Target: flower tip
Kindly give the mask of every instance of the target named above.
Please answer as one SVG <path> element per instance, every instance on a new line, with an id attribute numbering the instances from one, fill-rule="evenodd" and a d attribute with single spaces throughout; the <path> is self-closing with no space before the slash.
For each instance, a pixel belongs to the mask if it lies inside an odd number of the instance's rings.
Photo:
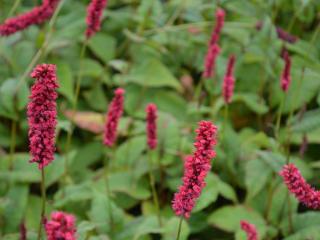
<path id="1" fill-rule="evenodd" d="M 216 16 L 217 18 L 221 18 L 225 17 L 225 12 L 222 8 L 218 8 L 216 11 Z"/>
<path id="2" fill-rule="evenodd" d="M 30 75 L 33 78 L 38 78 L 48 74 L 54 74 L 56 71 L 56 65 L 52 64 L 41 64 L 37 66 L 36 66 L 33 70 Z"/>
<path id="3" fill-rule="evenodd" d="M 122 88 L 117 88 L 114 93 L 116 94 L 114 95 L 123 95 L 125 92 L 126 91 Z"/>

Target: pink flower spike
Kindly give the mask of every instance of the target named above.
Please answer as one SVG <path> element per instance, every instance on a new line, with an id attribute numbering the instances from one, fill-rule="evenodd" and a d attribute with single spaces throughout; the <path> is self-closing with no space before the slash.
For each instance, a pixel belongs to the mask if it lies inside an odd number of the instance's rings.
<path id="1" fill-rule="evenodd" d="M 216 24 L 213 32 L 211 38 L 210 43 L 211 45 L 218 42 L 220 35 L 222 29 L 224 25 L 225 11 L 223 9 L 219 8 L 216 12 Z"/>
<path id="2" fill-rule="evenodd" d="M 59 239 L 64 240 L 76 240 L 76 235 L 75 237 L 76 231 L 75 222 L 75 218 L 73 215 L 62 212 L 53 212 L 51 215 L 51 220 L 47 221 L 45 224 L 45 228 L 47 236 L 47 240 L 55 240 Z"/>
<path id="3" fill-rule="evenodd" d="M 298 168 L 293 164 L 287 164 L 289 165 L 285 165 L 280 173 L 289 191 L 298 199 L 300 203 L 302 203 L 308 207 L 314 209 L 320 209 L 320 192 L 315 190 L 315 189 L 308 184 L 301 174 Z"/>
<path id="4" fill-rule="evenodd" d="M 119 121 L 123 113 L 124 97 L 125 90 L 121 88 L 119 88 L 114 91 L 115 95 L 112 101 L 109 106 L 105 127 L 104 138 L 104 144 L 111 147 L 114 143 L 116 141 L 117 135 L 117 129 Z"/>
<path id="5" fill-rule="evenodd" d="M 285 50 L 283 54 L 283 58 L 285 62 L 285 64 L 281 77 L 281 87 L 284 92 L 287 92 L 290 85 L 291 79 L 290 71 L 291 67 L 291 61 L 289 53 Z"/>
<path id="6" fill-rule="evenodd" d="M 87 25 L 86 34 L 87 39 L 91 38 L 94 34 L 100 30 L 101 24 L 101 18 L 104 10 L 107 4 L 107 0 L 91 0 L 91 1 L 87 9 L 87 16 L 86 21 Z"/>
<path id="7" fill-rule="evenodd" d="M 255 225 L 251 224 L 248 222 L 244 220 L 243 219 L 240 223 L 241 229 L 246 232 L 247 236 L 247 240 L 257 240 L 258 238 L 258 236 L 257 231 Z"/>
<path id="8" fill-rule="evenodd" d="M 233 55 L 232 54 L 229 58 L 227 68 L 224 79 L 223 86 L 223 95 L 225 103 L 228 104 L 231 102 L 234 89 L 235 82 L 234 73 L 235 56 Z"/>
<path id="9" fill-rule="evenodd" d="M 33 158 L 29 161 L 38 163 L 39 170 L 46 166 L 52 161 L 54 160 L 55 144 L 55 130 L 57 123 L 57 117 L 56 100 L 58 96 L 56 90 L 58 86 L 56 74 L 56 66 L 51 64 L 44 64 L 36 66 L 31 75 L 31 77 L 37 79 L 31 89 L 30 101 L 27 108 L 27 112 L 29 127 L 29 131 L 30 151 Z"/>
<path id="10" fill-rule="evenodd" d="M 194 145 L 196 149 L 192 156 L 185 157 L 184 169 L 183 184 L 179 187 L 179 191 L 175 193 L 174 198 L 172 202 L 172 207 L 175 212 L 176 216 L 182 216 L 185 218 L 189 218 L 196 201 L 200 196 L 202 189 L 206 186 L 205 178 L 211 168 L 211 160 L 216 154 L 212 147 L 216 145 L 217 126 L 208 121 L 200 121 L 198 129 L 196 130 L 197 136 Z"/>
<path id="11" fill-rule="evenodd" d="M 147 115 L 146 119 L 147 127 L 146 125 L 147 139 L 147 143 L 150 149 L 155 149 L 157 146 L 157 122 L 156 124 L 157 117 L 157 109 L 156 105 L 151 103 L 147 105 L 146 110 Z"/>
<path id="12" fill-rule="evenodd" d="M 60 0 L 44 0 L 42 4 L 42 5 L 35 7 L 31 10 L 30 11 L 17 16 L 7 19 L 4 23 L 0 25 L 0 35 L 3 36 L 8 36 L 25 29 L 32 25 L 35 25 L 40 24 L 50 19 L 54 12 Z"/>

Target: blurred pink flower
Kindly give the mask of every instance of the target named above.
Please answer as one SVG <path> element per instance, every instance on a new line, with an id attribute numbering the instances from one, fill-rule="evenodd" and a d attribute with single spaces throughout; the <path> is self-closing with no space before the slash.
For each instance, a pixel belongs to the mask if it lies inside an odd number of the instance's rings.
<path id="1" fill-rule="evenodd" d="M 53 14 L 60 0 L 44 0 L 42 4 L 42 5 L 35 7 L 31 10 L 25 13 L 18 15 L 18 16 L 7 19 L 4 23 L 0 25 L 0 35 L 5 36 L 7 36 L 13 34 L 17 32 L 25 29 L 32 25 L 39 24 L 40 24 L 48 20 Z"/>
<path id="2" fill-rule="evenodd" d="M 234 73 L 235 56 L 233 55 L 232 54 L 229 58 L 226 72 L 224 77 L 223 88 L 223 95 L 225 103 L 228 104 L 231 102 L 232 97 L 234 89 L 235 82 Z"/>
<path id="3" fill-rule="evenodd" d="M 280 173 L 289 191 L 302 203 L 308 207 L 314 209 L 319 209 L 320 207 L 320 192 L 315 190 L 315 189 L 308 184 L 302 176 L 298 168 L 293 164 L 287 164 L 289 165 L 285 165 Z"/>
<path id="4" fill-rule="evenodd" d="M 291 79 L 290 71 L 291 67 L 291 61 L 289 53 L 285 50 L 283 54 L 283 58 L 285 62 L 285 64 L 281 77 L 281 87 L 284 92 L 288 92 L 287 91 L 290 85 Z"/>
<path id="5" fill-rule="evenodd" d="M 76 240 L 76 235 L 75 237 L 76 231 L 75 222 L 75 218 L 73 215 L 62 212 L 53 212 L 51 215 L 51 220 L 47 221 L 45 224 L 45 228 L 47 236 L 47 240 Z"/>
<path id="6" fill-rule="evenodd" d="M 110 103 L 108 111 L 105 125 L 104 140 L 104 144 L 108 146 L 112 146 L 116 140 L 117 136 L 117 129 L 119 121 L 123 113 L 124 97 L 125 90 L 121 88 L 119 88 L 114 91 L 115 95 L 111 103 Z"/>
<path id="7" fill-rule="evenodd" d="M 257 240 L 258 238 L 257 230 L 256 229 L 255 225 L 251 224 L 248 222 L 244 220 L 243 219 L 240 223 L 241 227 L 242 230 L 246 232 L 247 236 L 247 240 Z"/>
<path id="8" fill-rule="evenodd" d="M 214 72 L 216 59 L 220 52 L 220 48 L 218 44 L 218 42 L 222 28 L 223 28 L 224 22 L 225 13 L 223 9 L 217 9 L 216 14 L 216 24 L 212 33 L 207 52 L 205 59 L 205 65 L 203 75 L 204 78 L 209 78 L 213 76 Z"/>
<path id="9" fill-rule="evenodd" d="M 172 207 L 175 212 L 176 216 L 182 216 L 188 219 L 196 201 L 199 197 L 203 188 L 205 187 L 205 178 L 211 168 L 211 159 L 215 156 L 215 152 L 212 147 L 216 144 L 216 139 L 217 127 L 209 121 L 201 121 L 197 130 L 196 129 L 197 134 L 196 141 L 194 144 L 196 150 L 192 156 L 187 156 L 185 159 L 184 170 L 183 183 L 180 187 L 178 192 L 174 196 L 172 203 Z"/>
<path id="10" fill-rule="evenodd" d="M 29 132 L 30 150 L 32 157 L 30 162 L 37 162 L 40 170 L 54 160 L 55 144 L 55 129 L 57 122 L 57 117 L 56 100 L 58 96 L 56 89 L 58 87 L 56 75 L 56 66 L 51 64 L 44 64 L 36 66 L 31 75 L 31 77 L 37 79 L 31 89 L 30 101 L 27 108 L 27 112 L 29 127 Z"/>
<path id="11" fill-rule="evenodd" d="M 88 39 L 92 37 L 95 33 L 99 31 L 101 26 L 101 19 L 103 12 L 103 11 L 107 4 L 107 0 L 91 0 L 91 1 L 87 9 L 87 13 L 86 24 L 87 22 L 86 36 Z"/>
<path id="12" fill-rule="evenodd" d="M 147 127 L 146 125 L 147 139 L 147 143 L 150 149 L 155 149 L 157 146 L 157 122 L 156 124 L 157 117 L 157 109 L 156 105 L 151 103 L 147 105 L 146 110 L 147 115 L 146 119 Z"/>

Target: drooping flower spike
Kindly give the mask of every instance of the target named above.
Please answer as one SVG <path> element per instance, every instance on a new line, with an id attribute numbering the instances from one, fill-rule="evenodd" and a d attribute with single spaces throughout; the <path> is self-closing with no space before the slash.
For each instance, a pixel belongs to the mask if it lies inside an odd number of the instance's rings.
<path id="1" fill-rule="evenodd" d="M 115 95 L 111 103 L 110 103 L 107 115 L 104 134 L 104 144 L 108 146 L 112 146 L 116 140 L 117 136 L 117 130 L 119 121 L 123 113 L 124 97 L 124 93 L 125 93 L 124 89 L 120 88 L 119 88 L 114 91 Z"/>
<path id="2" fill-rule="evenodd" d="M 192 156 L 186 157 L 184 165 L 184 170 L 183 183 L 180 187 L 178 192 L 174 196 L 172 203 L 172 207 L 175 212 L 176 216 L 182 216 L 185 218 L 189 218 L 192 210 L 203 189 L 205 186 L 205 178 L 210 170 L 211 168 L 211 159 L 215 156 L 215 152 L 213 148 L 216 144 L 217 127 L 209 121 L 201 121 L 197 130 L 196 129 L 197 134 L 196 141 L 194 145 L 196 149 Z"/>
<path id="3" fill-rule="evenodd" d="M 283 53 L 283 58 L 285 62 L 285 64 L 281 77 L 281 87 L 284 92 L 287 92 L 291 82 L 291 77 L 290 73 L 291 67 L 291 59 L 289 54 L 286 49 Z"/>
<path id="4" fill-rule="evenodd" d="M 40 24 L 46 21 L 51 18 L 60 0 L 44 0 L 42 4 L 42 5 L 35 7 L 31 10 L 25 13 L 18 15 L 18 16 L 7 19 L 4 23 L 0 25 L 0 35 L 3 36 L 8 36 L 25 29 L 32 25 L 35 25 Z"/>
<path id="5" fill-rule="evenodd" d="M 157 146 L 158 141 L 157 138 L 157 122 L 156 124 L 157 116 L 157 109 L 156 105 L 151 103 L 147 105 L 146 110 L 147 115 L 146 120 L 146 125 L 147 139 L 147 143 L 150 149 L 155 149 Z"/>
<path id="6" fill-rule="evenodd" d="M 107 0 L 91 0 L 91 1 L 87 9 L 87 16 L 86 21 L 87 25 L 86 34 L 87 39 L 91 38 L 94 34 L 100 30 L 101 24 L 101 18 L 104 10 L 107 4 Z"/>
<path id="7" fill-rule="evenodd" d="M 229 58 L 226 72 L 224 77 L 223 88 L 223 95 L 225 103 L 228 104 L 231 102 L 233 93 L 234 91 L 235 80 L 234 76 L 234 72 L 235 56 L 233 55 L 232 54 Z"/>
<path id="8" fill-rule="evenodd" d="M 225 13 L 223 9 L 217 9 L 216 14 L 216 24 L 212 33 L 207 52 L 205 59 L 205 63 L 203 75 L 204 78 L 209 78 L 213 76 L 215 67 L 216 59 L 220 52 L 220 48 L 218 44 L 219 37 L 224 24 Z"/>
<path id="9" fill-rule="evenodd" d="M 291 163 L 292 164 L 285 165 L 280 173 L 289 191 L 298 199 L 300 203 L 302 203 L 308 207 L 314 209 L 320 209 L 320 191 L 315 190 L 315 189 L 308 184 L 301 174 L 299 170 L 295 165 Z"/>
<path id="10" fill-rule="evenodd" d="M 57 123 L 57 117 L 56 100 L 58 95 L 56 91 L 58 87 L 56 72 L 56 66 L 51 64 L 43 64 L 35 67 L 30 77 L 37 79 L 31 89 L 30 102 L 28 103 L 27 112 L 29 127 L 29 133 L 30 151 L 33 158 L 29 161 L 38 163 L 39 170 L 46 166 L 52 161 L 54 160 L 55 144 L 55 130 Z"/>
<path id="11" fill-rule="evenodd" d="M 47 240 L 59 240 L 57 239 L 66 240 L 76 240 L 76 235 L 75 218 L 73 215 L 62 212 L 53 212 L 51 215 L 51 219 L 45 223 L 45 227 L 47 238 Z"/>
<path id="12" fill-rule="evenodd" d="M 258 238 L 257 230 L 256 229 L 255 225 L 249 223 L 248 221 L 242 220 L 240 223 L 241 228 L 245 233 L 246 231 L 247 236 L 247 240 L 257 240 Z"/>

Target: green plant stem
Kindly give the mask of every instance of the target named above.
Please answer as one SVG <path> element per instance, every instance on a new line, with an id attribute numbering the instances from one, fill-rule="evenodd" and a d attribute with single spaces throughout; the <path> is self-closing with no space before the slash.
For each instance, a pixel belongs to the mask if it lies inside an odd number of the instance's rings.
<path id="1" fill-rule="evenodd" d="M 204 84 L 205 79 L 202 77 L 200 80 L 200 81 L 197 86 L 196 89 L 195 93 L 194 98 L 193 100 L 197 102 L 197 108 L 200 108 L 201 104 L 201 97 L 202 91 Z"/>
<path id="2" fill-rule="evenodd" d="M 224 139 L 225 135 L 225 132 L 227 127 L 229 115 L 229 106 L 226 102 L 224 110 L 224 120 L 222 132 L 222 136 Z"/>
<path id="3" fill-rule="evenodd" d="M 45 171 L 43 167 L 41 170 L 41 186 L 42 204 L 41 211 L 40 222 L 38 232 L 38 240 L 42 239 L 42 233 L 43 223 L 45 215 L 46 201 L 45 181 Z"/>
<path id="4" fill-rule="evenodd" d="M 112 160 L 114 157 L 114 152 L 112 149 L 112 154 L 108 157 L 106 153 L 105 165 L 104 174 L 104 178 L 106 186 L 106 192 L 108 200 L 108 213 L 110 221 L 110 234 L 113 235 L 113 230 L 114 222 L 113 218 L 111 200 L 112 196 L 110 186 L 109 179 L 109 175 L 111 168 L 112 164 Z"/>
<path id="5" fill-rule="evenodd" d="M 179 240 L 180 238 L 181 231 L 182 227 L 183 217 L 181 217 L 179 223 L 177 234 L 176 240 Z"/>
<path id="6" fill-rule="evenodd" d="M 68 131 L 67 136 L 67 140 L 65 150 L 65 155 L 64 172 L 65 184 L 68 174 L 69 154 L 70 147 L 72 142 L 73 131 L 73 127 L 72 125 L 74 121 L 76 111 L 78 103 L 79 96 L 81 88 L 82 73 L 83 63 L 85 53 L 88 41 L 86 39 L 82 46 L 80 54 L 80 59 L 79 70 L 76 82 L 74 99 L 72 105 L 72 109 L 70 121 L 71 123 L 71 129 Z"/>
<path id="7" fill-rule="evenodd" d="M 12 120 L 11 129 L 11 137 L 10 146 L 9 163 L 9 170 L 11 171 L 13 168 L 13 161 L 15 152 L 16 140 L 16 132 L 17 124 L 15 120 Z"/>
<path id="8" fill-rule="evenodd" d="M 64 0 L 62 0 L 56 9 L 49 23 L 49 28 L 46 34 L 45 39 L 39 50 L 37 52 L 32 59 L 26 69 L 19 81 L 14 92 L 17 93 L 21 86 L 23 82 L 25 82 L 26 79 L 28 75 L 40 58 L 45 51 L 50 41 L 52 34 L 54 25 L 56 21 L 58 14 L 63 6 Z"/>
<path id="9" fill-rule="evenodd" d="M 275 135 L 277 140 L 279 140 L 279 138 L 280 132 L 279 134 L 280 128 L 281 118 L 284 105 L 286 101 L 286 99 L 287 93 L 284 93 L 283 97 L 282 97 L 278 111 L 278 113 L 276 123 Z"/>
<path id="10" fill-rule="evenodd" d="M 7 18 L 11 17 L 19 6 L 21 2 L 21 0 L 15 0 L 15 1 L 7 16 Z"/>
<path id="11" fill-rule="evenodd" d="M 149 148 L 148 153 L 149 171 L 149 178 L 152 191 L 153 198 L 154 204 L 156 208 L 156 212 L 158 220 L 159 226 L 162 227 L 161 215 L 160 214 L 159 200 L 157 192 L 155 186 L 155 181 L 153 173 L 153 165 L 152 156 L 152 152 Z"/>

